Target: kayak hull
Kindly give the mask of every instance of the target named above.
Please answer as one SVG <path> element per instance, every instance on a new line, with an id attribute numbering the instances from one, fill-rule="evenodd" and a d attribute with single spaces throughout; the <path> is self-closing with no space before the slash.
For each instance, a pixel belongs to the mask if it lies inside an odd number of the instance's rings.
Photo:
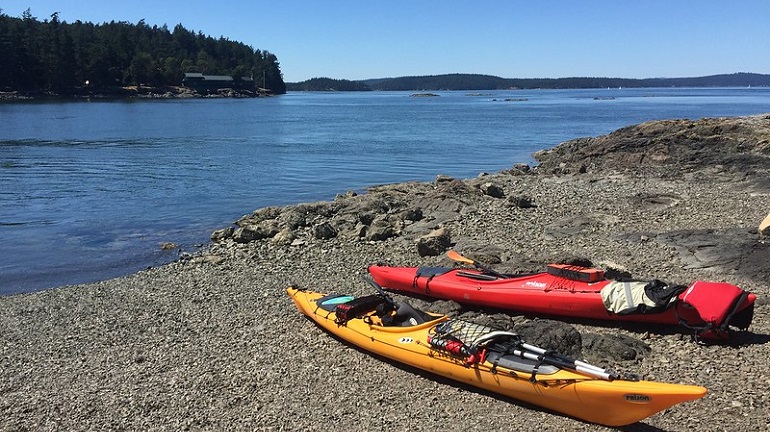
<path id="1" fill-rule="evenodd" d="M 418 267 L 395 267 L 379 265 L 371 265 L 368 270 L 375 282 L 388 290 L 409 294 L 421 295 L 473 305 L 514 311 L 528 314 L 615 321 L 678 325 L 683 320 L 694 327 L 706 324 L 697 311 L 682 301 L 677 301 L 669 308 L 661 312 L 644 314 L 638 313 L 623 315 L 607 311 L 601 296 L 601 290 L 612 281 L 606 279 L 590 282 L 570 279 L 546 273 L 540 273 L 503 278 L 477 279 L 472 276 L 483 273 L 472 270 L 450 269 L 445 273 L 428 277 L 418 276 Z M 751 293 L 737 310 L 752 307 L 756 297 Z"/>
<path id="2" fill-rule="evenodd" d="M 290 287 L 287 291 L 299 310 L 326 331 L 371 353 L 435 374 L 589 422 L 611 426 L 619 426 L 632 424 L 679 403 L 694 400 L 704 396 L 708 390 L 699 386 L 663 383 L 646 381 L 608 380 L 598 379 L 565 369 L 559 369 L 546 375 L 534 375 L 530 372 L 517 371 L 494 365 L 486 360 L 477 363 L 469 364 L 463 359 L 433 347 L 429 342 L 429 337 L 438 325 L 449 319 L 445 316 L 434 315 L 434 319 L 425 323 L 406 327 L 392 327 L 380 325 L 372 313 L 343 323 L 337 323 L 336 312 L 321 308 L 319 300 L 324 298 L 324 294 Z"/>

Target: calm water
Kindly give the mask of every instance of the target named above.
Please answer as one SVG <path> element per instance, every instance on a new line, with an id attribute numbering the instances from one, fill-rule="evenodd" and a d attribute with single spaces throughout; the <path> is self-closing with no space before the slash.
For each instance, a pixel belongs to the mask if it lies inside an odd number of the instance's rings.
<path id="1" fill-rule="evenodd" d="M 420 98 L 397 92 L 321 94 L 292 93 L 275 98 L 240 100 L 190 100 L 24 103 L 0 103 L 0 295 L 110 278 L 175 259 L 178 251 L 160 251 L 162 242 L 174 242 L 187 251 L 208 240 L 209 233 L 260 207 L 332 199 L 336 193 L 362 189 L 369 185 L 414 180 L 432 181 L 438 173 L 466 178 L 511 167 L 516 162 L 534 163 L 531 153 L 573 138 L 608 133 L 620 127 L 654 119 L 744 115 L 770 112 L 770 89 L 615 89 L 611 90 L 529 91 L 499 91 L 476 95 L 460 92 L 441 92 L 440 97 Z"/>

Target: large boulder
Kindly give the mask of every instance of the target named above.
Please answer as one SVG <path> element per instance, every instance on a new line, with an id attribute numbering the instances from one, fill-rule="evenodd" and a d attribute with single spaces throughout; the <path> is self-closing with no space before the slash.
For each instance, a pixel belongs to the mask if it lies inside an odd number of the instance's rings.
<path id="1" fill-rule="evenodd" d="M 240 227 L 235 230 L 233 234 L 233 240 L 239 243 L 247 243 L 253 241 L 271 238 L 280 231 L 277 224 L 274 220 L 267 220 L 255 225 L 249 224 Z"/>
<path id="2" fill-rule="evenodd" d="M 421 257 L 432 256 L 438 256 L 445 252 L 451 245 L 451 236 L 449 231 L 445 228 L 441 227 L 424 236 L 419 238 L 416 243 L 418 253 Z"/>
<path id="3" fill-rule="evenodd" d="M 601 361 L 638 361 L 651 352 L 651 348 L 641 340 L 622 335 L 602 335 L 591 333 L 583 334 L 583 350 L 586 356 Z"/>
<path id="4" fill-rule="evenodd" d="M 502 187 L 494 183 L 490 182 L 486 182 L 480 186 L 480 190 L 486 195 L 495 198 L 505 198 L 505 193 Z"/>
<path id="5" fill-rule="evenodd" d="M 577 358 L 581 357 L 582 343 L 582 336 L 573 326 L 563 322 L 545 319 L 537 319 L 526 323 L 518 325 L 515 328 L 517 333 L 528 343 L 548 350 L 552 350 L 564 355 Z"/>
<path id="6" fill-rule="evenodd" d="M 381 241 L 398 235 L 392 224 L 384 217 L 376 217 L 367 228 L 365 232 L 365 236 L 366 240 L 375 241 Z"/>
<path id="7" fill-rule="evenodd" d="M 535 207 L 530 197 L 525 195 L 513 195 L 508 197 L 508 201 L 512 206 L 524 209 Z"/>
<path id="8" fill-rule="evenodd" d="M 220 229 L 216 230 L 211 234 L 210 239 L 214 242 L 220 242 L 225 240 L 229 238 L 232 238 L 235 231 L 235 227 L 227 227 Z"/>
<path id="9" fill-rule="evenodd" d="M 313 227 L 313 236 L 317 239 L 324 239 L 324 240 L 333 238 L 338 235 L 338 230 L 331 224 L 327 222 L 323 222 Z"/>

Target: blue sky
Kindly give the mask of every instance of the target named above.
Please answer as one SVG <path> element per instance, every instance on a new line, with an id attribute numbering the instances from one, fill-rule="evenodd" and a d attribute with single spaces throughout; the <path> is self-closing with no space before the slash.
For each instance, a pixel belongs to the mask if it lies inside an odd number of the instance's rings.
<path id="1" fill-rule="evenodd" d="M 60 19 L 71 23 L 77 20 L 99 23 L 114 20 L 135 23 L 142 19 L 149 25 L 167 25 L 171 30 L 179 22 L 188 29 L 215 37 L 222 36 L 277 55 L 286 82 L 295 82 L 317 77 L 357 80 L 371 78 L 458 73 L 479 73 L 511 78 L 549 78 L 585 76 L 637 78 L 698 76 L 739 72 L 770 73 L 770 0 L 746 0 L 731 2 L 723 0 L 584 0 L 580 1 L 446 0 L 399 0 L 379 1 L 355 0 L 305 1 L 295 0 L 249 1 L 145 0 L 88 2 L 80 0 L 0 0 L 0 8 L 6 15 L 18 17 L 28 8 L 41 21 L 58 10 Z"/>

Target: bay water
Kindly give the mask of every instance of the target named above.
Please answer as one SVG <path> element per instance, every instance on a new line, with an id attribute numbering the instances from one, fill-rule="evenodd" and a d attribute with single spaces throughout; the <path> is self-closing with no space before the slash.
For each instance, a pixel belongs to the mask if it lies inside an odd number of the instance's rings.
<path id="1" fill-rule="evenodd" d="M 416 97 L 408 92 L 299 93 L 259 99 L 199 99 L 31 102 L 0 103 L 0 294 L 8 295 L 106 279 L 175 260 L 179 254 L 206 242 L 213 230 L 228 226 L 239 217 L 261 207 L 333 199 L 335 194 L 362 190 L 371 185 L 408 181 L 433 181 L 438 173 L 463 178 L 506 169 L 520 162 L 534 164 L 532 153 L 574 138 L 606 134 L 618 128 L 650 120 L 748 115 L 770 112 L 770 88 L 677 89 L 516 90 L 483 92 L 436 92 L 434 97 Z M 179 245 L 175 250 L 161 250 L 164 241 Z"/>

